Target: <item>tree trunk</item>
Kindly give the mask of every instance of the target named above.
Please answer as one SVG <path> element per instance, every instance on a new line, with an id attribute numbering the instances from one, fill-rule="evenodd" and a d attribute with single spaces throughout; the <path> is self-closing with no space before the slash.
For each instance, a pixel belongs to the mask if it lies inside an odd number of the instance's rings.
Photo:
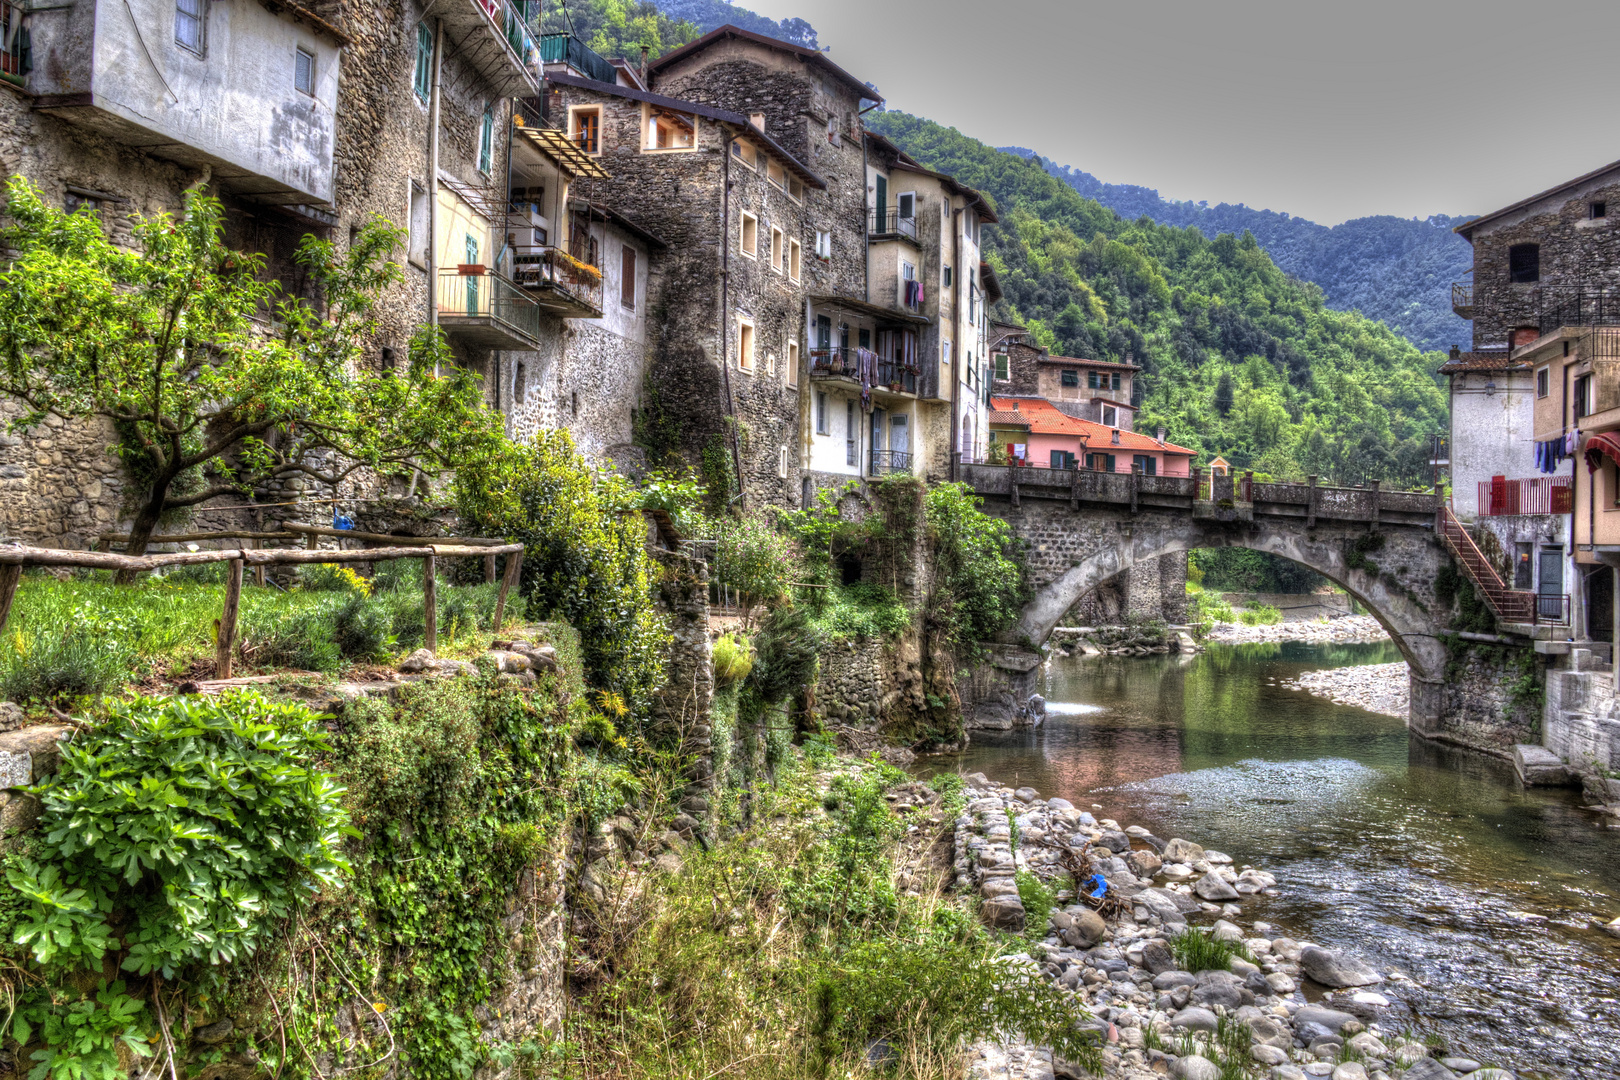
<path id="1" fill-rule="evenodd" d="M 171 474 L 153 481 L 147 498 L 137 512 L 132 522 L 126 553 L 135 556 L 144 555 L 150 539 L 158 524 L 172 479 Z M 134 581 L 135 571 L 119 571 L 115 576 L 115 583 L 126 585 Z"/>

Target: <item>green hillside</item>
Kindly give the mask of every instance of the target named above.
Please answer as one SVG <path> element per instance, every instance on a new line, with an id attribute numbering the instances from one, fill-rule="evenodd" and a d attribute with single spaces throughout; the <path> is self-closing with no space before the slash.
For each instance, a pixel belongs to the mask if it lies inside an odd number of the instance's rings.
<path id="1" fill-rule="evenodd" d="M 1235 465 L 1282 477 L 1314 474 L 1345 483 L 1372 477 L 1412 486 L 1428 482 L 1429 436 L 1445 431 L 1448 404 L 1435 370 L 1443 354 L 1424 354 L 1382 322 L 1327 307 L 1319 287 L 1286 276 L 1248 233 L 1207 238 L 1197 229 L 1160 225 L 1145 217 L 1129 222 L 1051 175 L 1035 160 L 996 150 L 951 128 L 900 112 L 873 112 L 866 121 L 926 166 L 952 174 L 991 197 L 1002 223 L 984 234 L 1005 295 L 998 315 L 1026 326 L 1055 353 L 1140 363 L 1138 430 L 1167 427 L 1171 441 L 1225 457 Z"/>

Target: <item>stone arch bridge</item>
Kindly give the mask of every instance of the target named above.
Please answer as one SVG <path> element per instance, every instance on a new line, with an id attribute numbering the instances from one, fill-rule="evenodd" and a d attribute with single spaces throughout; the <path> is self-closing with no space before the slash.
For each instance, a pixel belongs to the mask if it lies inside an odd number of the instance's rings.
<path id="1" fill-rule="evenodd" d="M 966 464 L 963 478 L 984 500 L 984 511 L 1007 520 L 1026 545 L 1033 596 L 1010 638 L 1026 645 L 1041 645 L 1073 603 L 1098 585 L 1138 563 L 1188 549 L 1235 546 L 1273 553 L 1307 566 L 1349 592 L 1385 628 L 1410 666 L 1410 727 L 1424 736 L 1445 738 L 1446 719 L 1451 710 L 1445 679 L 1447 653 L 1443 639 L 1450 608 L 1435 596 L 1435 583 L 1451 556 L 1435 531 L 1440 500 L 1433 494 L 1322 487 L 1311 483 L 1262 483 L 1229 476 L 1174 477 Z M 996 662 L 1004 671 L 1021 666 L 1011 654 Z M 1026 660 L 1032 690 L 1034 659 Z"/>

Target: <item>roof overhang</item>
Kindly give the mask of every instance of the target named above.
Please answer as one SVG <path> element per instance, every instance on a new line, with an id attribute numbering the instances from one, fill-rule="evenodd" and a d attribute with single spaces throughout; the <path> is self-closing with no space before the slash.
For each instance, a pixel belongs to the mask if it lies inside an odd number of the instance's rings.
<path id="1" fill-rule="evenodd" d="M 929 325 L 933 321 L 928 317 L 856 298 L 833 295 L 811 295 L 810 300 L 813 305 L 819 307 L 830 307 L 852 311 L 879 320 L 916 325 Z"/>
<path id="2" fill-rule="evenodd" d="M 649 65 L 649 74 L 661 71 L 726 39 L 747 41 L 790 55 L 819 68 L 865 99 L 880 103 L 884 100 L 877 91 L 849 73 L 818 51 L 741 29 L 734 25 L 726 24 L 681 47 L 671 51 Z"/>
<path id="3" fill-rule="evenodd" d="M 598 160 L 585 153 L 562 130 L 546 127 L 534 127 L 518 124 L 517 129 L 531 144 L 565 171 L 576 177 L 587 177 L 597 179 L 610 179 L 609 175 Z"/>

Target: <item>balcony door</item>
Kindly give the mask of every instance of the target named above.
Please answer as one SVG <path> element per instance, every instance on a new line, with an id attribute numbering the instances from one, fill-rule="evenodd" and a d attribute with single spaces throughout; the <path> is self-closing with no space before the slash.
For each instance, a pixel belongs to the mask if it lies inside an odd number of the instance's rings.
<path id="1" fill-rule="evenodd" d="M 899 467 L 905 463 L 909 454 L 909 417 L 905 414 L 893 414 L 890 418 L 889 446 L 891 467 Z"/>
<path id="2" fill-rule="evenodd" d="M 875 179 L 875 215 L 873 233 L 878 234 L 886 233 L 887 205 L 887 178 L 879 174 Z"/>
<path id="3" fill-rule="evenodd" d="M 886 410 L 874 407 L 870 419 L 870 473 L 876 476 L 882 472 L 882 464 L 886 456 L 887 414 Z"/>
<path id="4" fill-rule="evenodd" d="M 466 278 L 466 289 L 467 311 L 468 316 L 477 316 L 479 312 L 479 289 L 480 277 L 469 274 Z M 478 265 L 480 247 L 478 239 L 473 235 L 467 234 L 465 238 L 465 260 L 468 265 Z"/>
<path id="5" fill-rule="evenodd" d="M 1564 550 L 1562 545 L 1547 545 L 1540 549 L 1538 584 L 1538 614 L 1543 617 L 1556 619 L 1562 616 L 1564 587 Z"/>

